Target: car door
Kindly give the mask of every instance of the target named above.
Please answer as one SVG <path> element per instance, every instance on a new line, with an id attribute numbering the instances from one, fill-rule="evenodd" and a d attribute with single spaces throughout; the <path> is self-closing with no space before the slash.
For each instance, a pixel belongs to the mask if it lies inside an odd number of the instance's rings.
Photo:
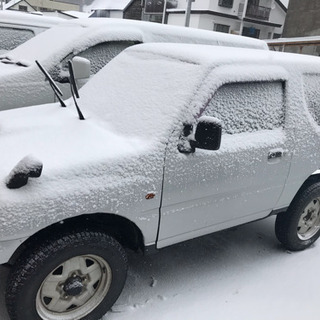
<path id="1" fill-rule="evenodd" d="M 225 83 L 218 88 L 207 102 L 203 99 L 203 104 L 199 108 L 197 117 L 204 115 L 217 118 L 221 121 L 223 130 L 220 149 L 216 151 L 197 149 L 192 153 L 181 153 L 177 147 L 186 127 L 184 122 L 169 141 L 166 157 L 160 227 L 158 241 L 159 248 L 181 241 L 267 216 L 275 207 L 283 189 L 289 171 L 290 161 L 293 149 L 293 144 L 287 132 L 285 117 L 285 91 L 286 83 L 283 79 L 268 81 L 255 79 L 250 81 Z"/>

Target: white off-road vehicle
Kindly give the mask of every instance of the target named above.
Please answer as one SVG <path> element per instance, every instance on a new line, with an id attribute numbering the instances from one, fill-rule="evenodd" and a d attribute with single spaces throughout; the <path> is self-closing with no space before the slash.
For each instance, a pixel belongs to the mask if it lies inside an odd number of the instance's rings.
<path id="1" fill-rule="evenodd" d="M 320 58 L 259 50 L 184 44 L 143 44 L 126 49 L 99 72 L 80 90 L 80 99 L 68 100 L 66 108 L 53 104 L 3 111 L 0 118 L 0 263 L 11 265 L 6 291 L 6 304 L 12 320 L 97 320 L 108 311 L 121 293 L 126 278 L 127 268 L 126 248 L 137 250 L 159 249 L 189 239 L 277 214 L 275 234 L 288 250 L 302 250 L 314 243 L 320 234 L 320 176 L 318 171 L 320 160 Z"/>

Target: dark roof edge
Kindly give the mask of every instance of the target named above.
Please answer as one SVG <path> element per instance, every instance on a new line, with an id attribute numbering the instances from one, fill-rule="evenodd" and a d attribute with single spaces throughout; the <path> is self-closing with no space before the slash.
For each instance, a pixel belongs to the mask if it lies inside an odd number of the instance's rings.
<path id="1" fill-rule="evenodd" d="M 239 20 L 239 17 L 235 15 L 226 14 L 210 10 L 191 10 L 191 13 L 194 14 L 207 14 L 212 15 L 219 16 L 232 19 Z M 172 9 L 167 9 L 166 12 L 167 13 L 171 14 L 169 13 L 185 14 L 185 10 L 181 9 L 181 10 Z"/>
<path id="2" fill-rule="evenodd" d="M 285 13 L 287 13 L 287 9 L 283 3 L 279 0 L 275 0 L 275 1 L 281 8 Z"/>

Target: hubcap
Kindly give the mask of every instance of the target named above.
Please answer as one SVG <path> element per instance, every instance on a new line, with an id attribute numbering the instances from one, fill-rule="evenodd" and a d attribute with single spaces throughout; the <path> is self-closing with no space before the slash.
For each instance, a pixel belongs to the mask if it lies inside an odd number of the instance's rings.
<path id="1" fill-rule="evenodd" d="M 75 275 L 75 276 L 68 278 L 65 283 L 63 287 L 64 292 L 69 296 L 78 296 L 82 291 L 84 287 L 84 285 L 82 282 L 82 278 L 80 277 Z"/>
<path id="2" fill-rule="evenodd" d="M 316 198 L 309 203 L 304 210 L 300 218 L 298 225 L 297 231 L 298 237 L 302 240 L 308 240 L 310 239 L 319 231 L 320 227 L 320 198 Z"/>
<path id="3" fill-rule="evenodd" d="M 42 283 L 40 288 L 37 293 L 36 302 L 37 312 L 43 320 L 76 320 L 81 319 L 95 309 L 102 301 L 108 292 L 112 279 L 112 273 L 109 264 L 101 257 L 93 255 L 83 255 L 74 257 L 62 263 L 49 274 Z"/>

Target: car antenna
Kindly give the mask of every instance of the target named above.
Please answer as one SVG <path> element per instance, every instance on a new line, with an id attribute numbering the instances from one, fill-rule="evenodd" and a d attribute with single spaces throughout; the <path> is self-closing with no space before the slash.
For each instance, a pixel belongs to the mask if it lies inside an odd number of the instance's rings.
<path id="1" fill-rule="evenodd" d="M 61 98 L 62 95 L 63 97 L 63 94 L 59 88 L 55 83 L 52 78 L 42 65 L 37 60 L 35 61 L 42 73 L 44 74 L 46 79 L 48 80 L 51 87 L 55 95 L 59 101 L 61 106 L 62 107 L 66 107 L 65 103 L 64 102 Z"/>
<path id="2" fill-rule="evenodd" d="M 77 102 L 76 98 L 80 98 L 74 75 L 73 65 L 71 61 L 69 59 L 68 64 L 70 78 L 69 79 L 71 90 L 72 96 L 77 110 L 78 114 L 80 120 L 85 120 L 85 119 L 77 103 Z"/>

